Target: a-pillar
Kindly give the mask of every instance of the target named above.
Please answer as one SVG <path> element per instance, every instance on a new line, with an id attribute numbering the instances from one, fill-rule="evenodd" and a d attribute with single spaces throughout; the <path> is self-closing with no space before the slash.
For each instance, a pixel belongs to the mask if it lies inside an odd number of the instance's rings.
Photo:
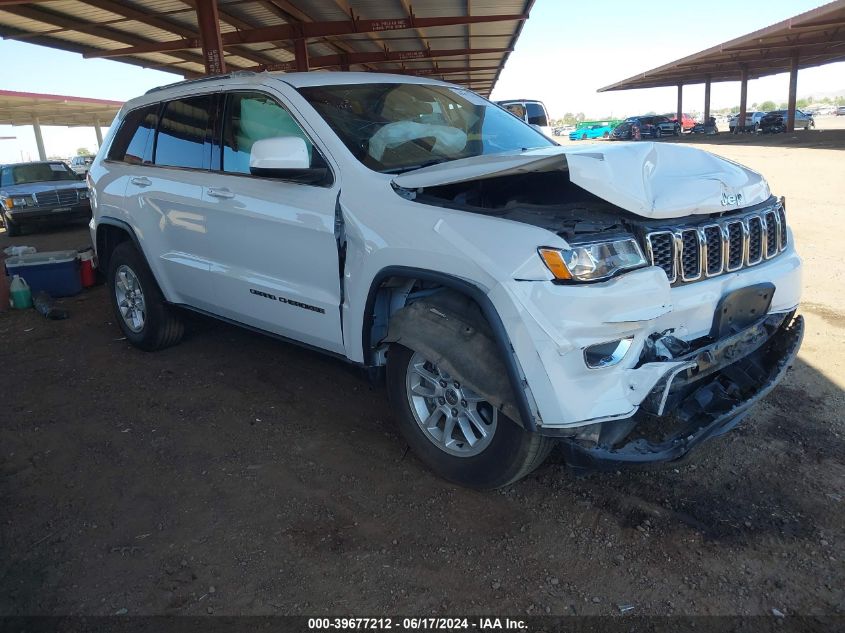
<path id="1" fill-rule="evenodd" d="M 40 119 L 36 118 L 33 121 L 33 129 L 40 160 L 47 160 L 47 158 L 39 120 Z"/>
<path id="2" fill-rule="evenodd" d="M 747 65 L 743 64 L 741 67 L 741 75 L 739 115 L 736 122 L 736 126 L 734 131 L 738 133 L 745 125 L 747 113 L 747 94 L 748 72 Z"/>
<path id="3" fill-rule="evenodd" d="M 100 121 L 97 118 L 94 123 L 94 128 L 98 146 L 98 150 L 103 145 L 103 139 Z"/>
<path id="4" fill-rule="evenodd" d="M 792 132 L 794 129 L 796 103 L 797 89 L 797 82 L 799 57 L 796 52 L 792 57 L 791 61 L 789 81 L 788 111 L 787 124 L 787 131 Z"/>
<path id="5" fill-rule="evenodd" d="M 294 49 L 297 72 L 307 72 L 309 69 L 309 60 L 307 42 L 305 39 L 296 39 L 294 43 Z"/>
<path id="6" fill-rule="evenodd" d="M 195 0 L 197 19 L 202 47 L 206 74 L 220 74 L 226 71 L 217 4 L 217 0 Z"/>

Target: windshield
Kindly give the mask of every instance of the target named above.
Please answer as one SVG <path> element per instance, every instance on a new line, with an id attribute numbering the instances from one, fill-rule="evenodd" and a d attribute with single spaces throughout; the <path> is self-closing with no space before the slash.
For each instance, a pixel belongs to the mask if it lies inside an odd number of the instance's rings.
<path id="1" fill-rule="evenodd" d="M 510 151 L 551 146 L 555 144 L 533 128 L 497 106 L 468 90 L 438 85 L 376 83 L 372 84 L 338 85 L 300 88 L 300 92 L 325 120 L 356 158 L 371 169 L 385 173 L 399 173 L 428 165 L 464 158 Z"/>
<path id="2" fill-rule="evenodd" d="M 36 163 L 4 166 L 0 175 L 0 186 L 8 186 L 31 183 L 69 180 L 78 180 L 77 175 L 62 162 L 53 163 Z"/>

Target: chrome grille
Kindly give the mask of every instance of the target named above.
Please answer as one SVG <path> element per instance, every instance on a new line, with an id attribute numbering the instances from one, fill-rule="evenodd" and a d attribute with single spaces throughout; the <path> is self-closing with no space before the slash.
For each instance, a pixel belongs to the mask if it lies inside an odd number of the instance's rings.
<path id="1" fill-rule="evenodd" d="M 764 214 L 766 230 L 766 241 L 765 258 L 770 258 L 777 254 L 780 234 L 780 223 L 777 215 L 773 210 Z"/>
<path id="2" fill-rule="evenodd" d="M 646 235 L 646 251 L 651 263 L 663 269 L 671 284 L 677 281 L 689 282 L 754 265 L 775 256 L 786 248 L 786 222 L 783 208 L 781 204 L 763 211 L 739 217 L 725 218 L 706 225 L 654 231 Z"/>
<path id="3" fill-rule="evenodd" d="M 680 253 L 681 267 L 681 276 L 684 281 L 692 281 L 701 277 L 701 255 L 702 251 L 699 242 L 699 234 L 697 229 L 689 229 L 681 232 L 681 249 Z"/>
<path id="4" fill-rule="evenodd" d="M 733 271 L 738 269 L 742 266 L 744 259 L 744 227 L 741 221 L 727 223 L 727 271 Z"/>
<path id="5" fill-rule="evenodd" d="M 65 189 L 63 190 L 56 190 L 36 193 L 34 197 L 38 206 L 75 205 L 78 201 L 78 192 L 74 189 Z"/>
<path id="6" fill-rule="evenodd" d="M 647 236 L 647 248 L 652 264 L 661 267 L 665 272 L 671 283 L 676 280 L 675 262 L 675 242 L 673 234 L 669 231 L 652 233 Z"/>
<path id="7" fill-rule="evenodd" d="M 711 225 L 703 227 L 707 256 L 706 263 L 706 276 L 713 276 L 721 273 L 723 269 L 723 257 L 724 253 L 723 242 L 723 235 L 721 227 L 717 225 Z"/>
<path id="8" fill-rule="evenodd" d="M 762 260 L 763 254 L 763 223 L 760 216 L 754 216 L 747 219 L 748 235 L 748 246 L 747 265 L 753 265 L 758 263 Z"/>

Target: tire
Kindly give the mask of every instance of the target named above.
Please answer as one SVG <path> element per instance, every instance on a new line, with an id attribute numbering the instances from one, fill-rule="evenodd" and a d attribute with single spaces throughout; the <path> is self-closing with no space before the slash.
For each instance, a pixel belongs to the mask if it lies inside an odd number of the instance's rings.
<path id="1" fill-rule="evenodd" d="M 605 131 L 603 134 L 603 138 L 606 139 L 608 139 L 610 135 L 609 136 L 609 132 Z"/>
<path id="2" fill-rule="evenodd" d="M 654 132 L 654 138 L 658 139 L 662 137 L 662 131 L 660 127 L 656 127 L 655 131 Z"/>
<path id="3" fill-rule="evenodd" d="M 585 133 L 581 135 L 581 140 L 587 140 L 588 138 L 586 133 Z"/>
<path id="4" fill-rule="evenodd" d="M 21 226 L 17 224 L 10 221 L 5 213 L 3 213 L 2 216 L 3 223 L 8 237 L 15 237 L 21 235 Z"/>
<path id="5" fill-rule="evenodd" d="M 183 324 L 166 302 L 145 260 L 132 243 L 127 241 L 118 244 L 109 258 L 107 277 L 107 286 L 117 322 L 127 339 L 135 346 L 146 351 L 155 351 L 179 343 L 183 334 Z"/>
<path id="6" fill-rule="evenodd" d="M 675 129 L 674 130 L 674 135 L 680 137 L 682 134 L 682 129 L 681 127 L 676 125 Z"/>
<path id="7" fill-rule="evenodd" d="M 458 380 L 441 372 L 413 350 L 397 344 L 392 344 L 389 351 L 387 367 L 387 385 L 389 400 L 401 433 L 417 457 L 437 475 L 462 486 L 478 489 L 497 489 L 521 479 L 542 464 L 554 446 L 553 439 L 529 432 L 464 387 L 460 387 Z M 455 423 L 449 437 L 459 437 L 452 444 L 451 452 L 442 441 L 433 440 L 433 433 L 423 429 L 423 423 L 417 409 L 421 400 L 435 412 L 442 407 L 436 405 L 435 397 L 424 397 L 411 390 L 422 387 L 429 390 L 434 383 L 421 380 L 417 386 L 411 385 L 416 373 L 413 367 L 421 365 L 433 376 L 448 379 L 446 391 L 440 391 L 447 397 L 441 399 L 444 409 L 459 406 L 455 402 L 466 408 L 459 414 L 468 428 L 476 433 L 479 425 L 470 423 L 463 412 L 475 407 L 475 419 L 484 423 L 479 426 L 486 426 L 488 435 L 480 439 L 475 449 L 460 438 L 466 438 L 459 423 Z M 442 417 L 432 424 L 443 423 L 444 429 L 433 427 L 434 432 L 442 435 L 449 418 L 445 413 L 439 412 Z"/>

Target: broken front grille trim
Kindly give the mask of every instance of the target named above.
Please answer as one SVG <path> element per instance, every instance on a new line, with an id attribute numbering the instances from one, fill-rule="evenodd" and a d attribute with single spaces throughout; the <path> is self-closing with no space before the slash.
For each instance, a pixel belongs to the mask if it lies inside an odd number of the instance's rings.
<path id="1" fill-rule="evenodd" d="M 785 216 L 782 205 L 778 205 L 740 218 L 731 218 L 700 226 L 648 232 L 645 237 L 646 254 L 651 264 L 663 269 L 670 283 L 682 282 L 688 283 L 753 266 L 772 258 L 787 247 Z M 714 245 L 715 229 L 719 232 L 719 265 L 711 268 L 709 254 Z M 688 250 L 694 250 L 694 258 L 684 257 L 685 237 Z M 697 238 L 696 242 L 691 239 L 692 232 Z M 667 261 L 667 247 L 670 253 Z"/>

